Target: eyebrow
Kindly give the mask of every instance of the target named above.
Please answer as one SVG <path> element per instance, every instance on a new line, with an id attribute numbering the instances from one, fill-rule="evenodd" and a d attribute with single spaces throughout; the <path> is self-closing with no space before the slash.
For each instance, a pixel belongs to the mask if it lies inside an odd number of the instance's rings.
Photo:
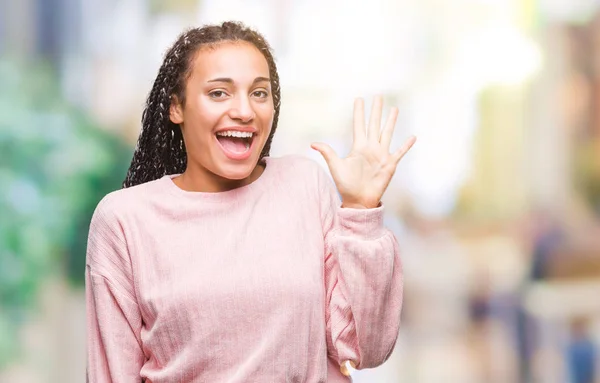
<path id="1" fill-rule="evenodd" d="M 220 82 L 229 83 L 233 84 L 234 83 L 233 79 L 229 78 L 216 78 L 214 79 L 206 81 L 210 83 L 215 82 Z M 259 82 L 270 82 L 270 78 L 264 77 L 258 77 L 254 79 L 253 84 L 255 84 Z"/>

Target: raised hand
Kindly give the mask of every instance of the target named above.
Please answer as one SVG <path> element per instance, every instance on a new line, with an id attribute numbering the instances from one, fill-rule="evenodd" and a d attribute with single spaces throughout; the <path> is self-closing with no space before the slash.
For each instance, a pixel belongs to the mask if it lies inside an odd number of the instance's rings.
<path id="1" fill-rule="evenodd" d="M 411 136 L 395 153 L 390 153 L 390 146 L 398 114 L 398 108 L 392 108 L 383 129 L 381 129 L 381 120 L 383 104 L 383 97 L 376 97 L 373 103 L 368 126 L 365 126 L 364 109 L 364 99 L 356 99 L 354 106 L 354 138 L 351 151 L 346 158 L 340 158 L 329 145 L 322 143 L 314 143 L 310 146 L 321 153 L 327 163 L 342 199 L 342 207 L 355 208 L 373 208 L 377 207 L 395 172 L 398 163 L 415 143 L 417 137 Z"/>

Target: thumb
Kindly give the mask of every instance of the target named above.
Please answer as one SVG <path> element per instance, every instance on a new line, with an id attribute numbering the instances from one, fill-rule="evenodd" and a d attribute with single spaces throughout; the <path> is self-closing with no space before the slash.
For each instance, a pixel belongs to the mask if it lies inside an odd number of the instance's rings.
<path id="1" fill-rule="evenodd" d="M 327 163 L 331 165 L 332 161 L 336 160 L 338 157 L 334 150 L 328 145 L 324 143 L 311 143 L 311 148 L 319 152 L 324 158 Z"/>

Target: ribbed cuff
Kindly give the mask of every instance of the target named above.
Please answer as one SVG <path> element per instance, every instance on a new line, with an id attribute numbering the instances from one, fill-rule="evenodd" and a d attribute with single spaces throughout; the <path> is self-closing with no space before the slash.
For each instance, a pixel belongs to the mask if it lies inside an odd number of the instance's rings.
<path id="1" fill-rule="evenodd" d="M 346 235 L 357 236 L 366 240 L 370 240 L 379 238 L 385 234 L 383 222 L 384 214 L 383 210 L 384 208 L 382 204 L 378 207 L 370 209 L 338 208 L 339 230 L 341 235 Z"/>

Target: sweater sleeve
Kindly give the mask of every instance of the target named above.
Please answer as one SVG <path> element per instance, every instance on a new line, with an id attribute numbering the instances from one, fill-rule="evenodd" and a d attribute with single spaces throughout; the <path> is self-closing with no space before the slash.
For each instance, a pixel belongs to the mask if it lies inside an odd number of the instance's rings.
<path id="1" fill-rule="evenodd" d="M 87 316 L 87 381 L 91 383 L 116 383 L 141 382 L 140 371 L 145 359 L 141 345 L 141 331 L 142 321 L 139 308 L 135 297 L 131 265 L 122 228 L 110 204 L 103 200 L 98 206 L 91 221 L 87 251 L 85 277 Z"/>
<path id="2" fill-rule="evenodd" d="M 319 178 L 321 194 L 321 212 L 325 241 L 326 318 L 328 351 L 329 356 L 341 365 L 349 360 L 359 369 L 372 368 L 384 363 L 390 356 L 398 336 L 402 303 L 403 281 L 398 244 L 393 234 L 383 226 L 383 207 L 371 209 L 357 209 L 341 208 L 341 202 L 331 179 L 323 172 Z"/>

